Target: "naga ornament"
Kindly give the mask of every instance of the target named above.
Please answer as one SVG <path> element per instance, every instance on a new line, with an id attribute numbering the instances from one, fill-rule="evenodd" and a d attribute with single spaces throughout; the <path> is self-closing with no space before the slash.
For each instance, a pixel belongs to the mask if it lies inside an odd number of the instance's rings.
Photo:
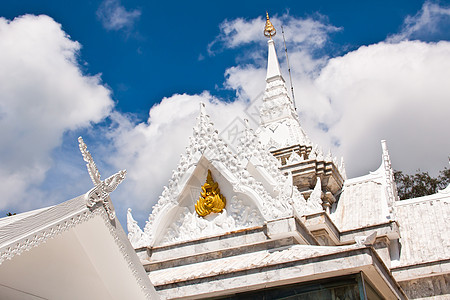
<path id="1" fill-rule="evenodd" d="M 90 190 L 87 194 L 87 201 L 86 203 L 87 207 L 92 208 L 96 204 L 100 202 L 103 206 L 107 213 L 110 220 L 114 220 L 116 216 L 114 207 L 111 201 L 109 194 L 114 191 L 117 187 L 125 178 L 126 174 L 126 170 L 122 170 L 102 181 L 100 174 L 96 165 L 81 136 L 78 139 L 79 143 L 79 147 L 87 167 L 89 174 L 94 185 L 94 188 Z"/>
<path id="2" fill-rule="evenodd" d="M 226 200 L 224 196 L 220 194 L 220 190 L 217 182 L 213 180 L 210 169 L 208 171 L 207 178 L 205 184 L 201 187 L 202 191 L 200 195 L 199 199 L 195 205 L 195 210 L 199 216 L 204 217 L 208 215 L 213 212 L 214 213 L 218 213 L 222 212 L 226 204 Z"/>

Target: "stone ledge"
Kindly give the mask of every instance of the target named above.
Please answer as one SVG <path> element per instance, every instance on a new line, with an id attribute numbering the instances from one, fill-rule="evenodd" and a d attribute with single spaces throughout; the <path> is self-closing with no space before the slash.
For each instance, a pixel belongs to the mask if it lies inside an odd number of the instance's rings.
<path id="1" fill-rule="evenodd" d="M 341 244 L 350 244 L 354 243 L 354 238 L 357 236 L 367 236 L 374 232 L 372 231 L 377 231 L 377 237 L 386 236 L 391 240 L 394 240 L 400 238 L 400 234 L 399 227 L 396 221 L 389 221 L 389 222 L 373 225 L 364 226 L 360 228 L 351 230 L 344 231 L 340 233 L 340 240 Z"/>
<path id="2" fill-rule="evenodd" d="M 450 259 L 445 259 L 447 260 L 443 260 L 431 262 L 427 262 L 418 264 L 403 266 L 395 267 L 391 268 L 391 271 L 396 280 L 401 281 L 405 281 L 433 276 L 450 273 Z"/>
<path id="3" fill-rule="evenodd" d="M 216 251 L 227 248 L 234 245 L 242 245 L 260 242 L 267 240 L 265 232 L 265 226 L 261 226 L 259 227 L 255 227 L 243 229 L 218 235 L 185 242 L 181 242 L 170 245 L 136 249 L 136 251 L 141 259 L 149 261 L 154 260 L 162 260 L 173 259 L 182 256 L 196 255 L 203 252 Z"/>
<path id="4" fill-rule="evenodd" d="M 266 223 L 267 229 L 267 236 L 272 239 L 277 239 L 289 237 L 293 237 L 299 244 L 310 245 L 320 245 L 316 239 L 301 221 L 301 220 L 293 216 L 287 218 L 270 221 Z"/>
<path id="5" fill-rule="evenodd" d="M 327 213 L 323 212 L 313 214 L 304 216 L 301 218 L 303 222 L 308 229 L 315 237 L 321 245 L 340 245 L 340 232 L 328 215 Z"/>
<path id="6" fill-rule="evenodd" d="M 155 286 L 162 298 L 169 298 L 174 294 L 176 298 L 193 299 L 209 298 L 276 286 L 310 281 L 358 273 L 362 272 L 367 279 L 376 286 L 383 297 L 387 299 L 408 299 L 404 293 L 372 247 L 348 249 L 341 252 L 281 263 L 276 263 L 263 267 L 252 268 L 210 276 L 205 275 L 201 278 L 180 281 Z"/>
<path id="7" fill-rule="evenodd" d="M 201 253 L 200 254 L 184 256 L 160 261 L 148 262 L 144 262 L 144 269 L 148 272 L 180 266 L 189 264 L 193 264 L 206 261 L 218 259 L 254 252 L 265 250 L 270 250 L 293 245 L 296 243 L 293 237 L 289 237 L 283 239 L 271 240 L 250 244 L 213 251 Z"/>

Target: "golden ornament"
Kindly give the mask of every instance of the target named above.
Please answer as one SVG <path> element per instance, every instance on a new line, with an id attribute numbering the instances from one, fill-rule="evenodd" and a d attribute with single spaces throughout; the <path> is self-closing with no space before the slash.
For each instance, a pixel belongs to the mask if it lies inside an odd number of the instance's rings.
<path id="1" fill-rule="evenodd" d="M 272 39 L 272 37 L 276 35 L 276 30 L 271 22 L 269 18 L 268 12 L 266 12 L 266 22 L 264 30 L 264 35 L 269 38 Z"/>
<path id="2" fill-rule="evenodd" d="M 213 180 L 210 169 L 208 171 L 207 178 L 205 184 L 201 187 L 202 191 L 200 195 L 199 199 L 195 205 L 195 209 L 198 215 L 203 217 L 213 212 L 218 213 L 222 212 L 226 204 L 226 200 L 224 196 L 220 194 L 220 190 L 217 182 Z"/>

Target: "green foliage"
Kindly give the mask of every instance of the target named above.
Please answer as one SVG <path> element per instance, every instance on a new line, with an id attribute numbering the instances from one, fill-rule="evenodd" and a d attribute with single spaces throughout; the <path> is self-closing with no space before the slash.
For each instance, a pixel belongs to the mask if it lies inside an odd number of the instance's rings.
<path id="1" fill-rule="evenodd" d="M 446 168 L 439 172 L 439 176 L 435 178 L 430 176 L 427 172 L 421 172 L 419 169 L 416 174 L 411 175 L 405 174 L 401 171 L 395 171 L 394 176 L 397 187 L 399 198 L 402 200 L 414 198 L 433 194 L 447 187 L 450 183 L 450 169 Z"/>

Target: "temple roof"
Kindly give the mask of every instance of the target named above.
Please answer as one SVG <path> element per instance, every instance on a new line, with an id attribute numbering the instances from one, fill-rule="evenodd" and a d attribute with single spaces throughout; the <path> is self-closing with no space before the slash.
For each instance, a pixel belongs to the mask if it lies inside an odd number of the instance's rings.
<path id="1" fill-rule="evenodd" d="M 85 194 L 57 205 L 7 217 L 0 219 L 0 276 L 2 280 L 0 286 L 0 295 L 6 299 L 83 299 L 87 298 L 98 299 L 159 299 L 157 295 L 117 218 L 109 194 L 124 180 L 126 171 L 121 171 L 101 181 L 100 174 L 86 145 L 80 136 L 79 145 L 94 187 Z"/>
<path id="2" fill-rule="evenodd" d="M 345 181 L 339 200 L 331 216 L 336 225 L 343 231 L 389 222 L 395 219 L 393 208 L 394 202 L 398 200 L 395 184 L 393 178 L 393 172 L 390 163 L 385 141 L 382 141 L 382 146 L 383 152 L 381 165 L 376 171 L 371 172 L 367 175 L 349 179 Z"/>
<path id="3" fill-rule="evenodd" d="M 83 299 L 87 297 L 94 299 L 159 299 L 125 233 L 115 217 L 112 221 L 102 205 L 97 205 L 91 209 L 86 205 L 88 193 L 60 204 L 0 219 L 0 277 L 2 281 L 0 287 L 0 294 L 7 299 Z"/>
<path id="4" fill-rule="evenodd" d="M 408 200 L 399 201 L 395 203 L 396 219 L 399 224 L 402 246 L 400 250 L 400 259 L 396 267 L 419 264 L 423 264 L 437 261 L 450 260 L 450 223 L 448 219 L 450 215 L 450 191 L 446 192 L 441 192 L 431 195 Z"/>

